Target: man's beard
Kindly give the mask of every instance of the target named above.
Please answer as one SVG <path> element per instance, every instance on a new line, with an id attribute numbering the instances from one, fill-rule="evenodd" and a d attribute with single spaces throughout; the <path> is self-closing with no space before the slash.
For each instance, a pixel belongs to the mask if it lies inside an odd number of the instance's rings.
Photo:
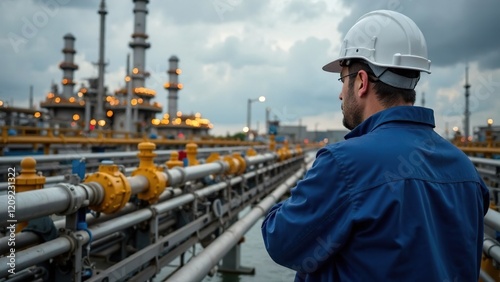
<path id="1" fill-rule="evenodd" d="M 352 130 L 360 124 L 362 123 L 363 119 L 362 109 L 355 99 L 354 94 L 353 86 L 349 85 L 346 96 L 342 104 L 341 108 L 343 112 L 344 117 L 343 118 L 343 124 L 347 129 Z"/>

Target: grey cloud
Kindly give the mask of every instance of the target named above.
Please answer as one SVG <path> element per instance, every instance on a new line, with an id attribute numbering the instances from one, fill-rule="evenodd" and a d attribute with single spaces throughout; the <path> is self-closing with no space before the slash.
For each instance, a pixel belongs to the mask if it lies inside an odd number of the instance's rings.
<path id="1" fill-rule="evenodd" d="M 323 1 L 314 2 L 303 0 L 295 0 L 288 3 L 283 12 L 283 17 L 290 18 L 296 22 L 307 21 L 315 18 L 319 16 L 324 13 L 327 8 L 326 3 Z"/>
<path id="2" fill-rule="evenodd" d="M 223 42 L 214 46 L 211 48 L 197 54 L 201 61 L 205 63 L 217 63 L 224 62 L 230 64 L 235 69 L 256 65 L 263 65 L 272 63 L 272 60 L 270 60 L 275 52 L 271 50 L 270 46 L 266 46 L 263 42 L 247 41 L 245 42 L 234 36 L 230 36 Z"/>
<path id="3" fill-rule="evenodd" d="M 331 112 L 339 109 L 338 94 L 340 91 L 340 84 L 336 84 L 336 75 L 322 71 L 321 67 L 328 62 L 329 58 L 320 54 L 327 54 L 327 51 L 330 47 L 327 40 L 322 40 L 312 37 L 310 37 L 305 40 L 296 42 L 289 51 L 288 58 L 285 65 L 286 72 L 273 83 L 273 88 L 278 95 L 273 96 L 282 106 L 287 105 L 290 112 L 297 112 L 296 116 L 313 115 L 323 112 Z"/>
<path id="4" fill-rule="evenodd" d="M 213 24 L 236 21 L 255 20 L 264 9 L 269 5 L 267 1 L 235 0 L 208 0 L 204 1 L 194 0 L 185 0 L 181 1 L 175 0 L 163 0 L 161 1 L 151 1 L 149 7 L 151 11 L 161 11 L 163 17 L 172 18 L 175 23 L 181 25 L 200 22 Z"/>
<path id="5" fill-rule="evenodd" d="M 346 17 L 339 26 L 339 30 L 345 34 L 360 16 L 370 11 L 378 9 L 389 9 L 399 11 L 413 19 L 421 29 L 427 41 L 429 56 L 435 66 L 448 66 L 468 62 L 478 61 L 481 68 L 491 69 L 500 67 L 500 38 L 498 34 L 498 26 L 500 26 L 500 18 L 498 14 L 500 7 L 500 1 L 470 1 L 462 0 L 449 2 L 441 0 L 437 1 L 426 0 L 420 1 L 389 1 L 377 2 L 365 0 L 356 2 L 344 0 L 345 5 L 352 9 L 350 16 Z M 481 59 L 485 55 L 489 56 L 488 60 Z"/>

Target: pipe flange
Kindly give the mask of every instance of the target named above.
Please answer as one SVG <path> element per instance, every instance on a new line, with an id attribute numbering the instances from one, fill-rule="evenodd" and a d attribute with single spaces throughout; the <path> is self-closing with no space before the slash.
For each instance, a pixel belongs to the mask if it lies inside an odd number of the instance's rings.
<path id="1" fill-rule="evenodd" d="M 215 162 L 220 160 L 220 156 L 219 153 L 215 152 L 213 153 L 212 153 L 206 158 L 205 163 L 210 163 Z"/>
<path id="2" fill-rule="evenodd" d="M 86 201 L 89 202 L 84 205 L 86 206 L 90 206 L 97 205 L 103 201 L 104 197 L 104 191 L 98 183 L 93 182 L 89 182 L 87 183 L 82 183 L 77 186 L 81 187 L 85 191 L 86 195 Z"/>
<path id="3" fill-rule="evenodd" d="M 228 171 L 227 169 L 226 173 L 228 175 L 236 174 L 238 171 L 238 165 L 237 161 L 232 157 L 234 156 L 226 156 L 222 159 L 229 165 Z"/>
<path id="4" fill-rule="evenodd" d="M 100 165 L 99 171 L 86 177 L 84 183 L 94 182 L 100 185 L 104 193 L 103 201 L 96 205 L 90 206 L 90 209 L 98 212 L 109 213 L 113 213 L 123 208 L 130 198 L 131 192 L 131 187 L 126 177 L 119 170 L 118 166 L 114 165 Z"/>
<path id="5" fill-rule="evenodd" d="M 166 176 L 162 172 L 152 168 L 143 168 L 139 167 L 139 168 L 132 172 L 131 176 L 142 176 L 147 179 L 149 184 L 147 189 L 141 193 L 137 194 L 137 197 L 142 200 L 147 201 L 152 204 L 157 202 L 161 194 L 165 189 L 167 185 L 167 181 Z"/>
<path id="6" fill-rule="evenodd" d="M 246 169 L 246 163 L 245 159 L 240 155 L 242 154 L 237 153 L 233 153 L 233 156 L 235 160 L 239 163 L 237 172 L 235 173 L 238 175 L 240 175 L 244 173 Z"/>
<path id="7" fill-rule="evenodd" d="M 62 211 L 59 213 L 56 214 L 58 215 L 66 215 L 74 213 L 81 207 L 83 206 L 85 198 L 80 195 L 78 195 L 77 191 L 77 187 L 73 185 L 65 183 L 59 183 L 54 186 L 54 187 L 61 188 L 65 191 L 66 191 L 69 197 L 69 204 L 66 210 Z"/>

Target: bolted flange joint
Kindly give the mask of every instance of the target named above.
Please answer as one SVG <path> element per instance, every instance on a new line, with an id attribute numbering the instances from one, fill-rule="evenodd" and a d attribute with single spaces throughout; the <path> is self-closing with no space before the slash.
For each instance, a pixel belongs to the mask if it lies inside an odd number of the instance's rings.
<path id="1" fill-rule="evenodd" d="M 131 176 L 142 176 L 147 179 L 149 184 L 148 189 L 142 192 L 137 194 L 137 197 L 142 200 L 147 201 L 152 204 L 157 202 L 161 194 L 165 189 L 167 185 L 167 180 L 165 175 L 161 169 L 155 168 L 143 168 L 139 167 L 131 173 Z"/>
<path id="2" fill-rule="evenodd" d="M 232 156 L 228 155 L 223 158 L 223 161 L 227 163 L 229 166 L 229 167 L 225 174 L 228 175 L 233 175 L 239 172 L 239 163 L 237 159 Z"/>
<path id="3" fill-rule="evenodd" d="M 74 213 L 79 209 L 84 206 L 86 206 L 86 193 L 79 187 L 71 184 L 63 183 L 59 183 L 54 186 L 54 187 L 63 189 L 68 195 L 70 200 L 67 209 L 57 214 L 58 215 L 66 215 Z"/>
<path id="4" fill-rule="evenodd" d="M 240 175 L 244 173 L 246 169 L 246 162 L 244 158 L 242 157 L 240 153 L 233 153 L 233 158 L 235 159 L 238 164 L 238 169 L 236 173 L 238 175 Z"/>
<path id="5" fill-rule="evenodd" d="M 123 208 L 130 198 L 131 194 L 131 187 L 126 177 L 120 171 L 118 166 L 113 164 L 101 164 L 99 167 L 99 171 L 86 177 L 84 183 L 94 182 L 100 185 L 104 192 L 103 200 L 97 205 L 90 206 L 90 209 L 98 212 L 109 213 L 113 213 Z"/>
<path id="6" fill-rule="evenodd" d="M 152 204 L 157 202 L 161 194 L 165 189 L 167 185 L 167 181 L 166 177 L 161 168 L 155 166 L 153 160 L 157 155 L 153 151 L 157 146 L 153 143 L 147 142 L 143 142 L 138 145 L 139 150 L 138 157 L 140 161 L 137 169 L 132 172 L 131 176 L 142 176 L 147 179 L 149 184 L 148 189 L 136 195 L 141 200 L 147 201 Z"/>

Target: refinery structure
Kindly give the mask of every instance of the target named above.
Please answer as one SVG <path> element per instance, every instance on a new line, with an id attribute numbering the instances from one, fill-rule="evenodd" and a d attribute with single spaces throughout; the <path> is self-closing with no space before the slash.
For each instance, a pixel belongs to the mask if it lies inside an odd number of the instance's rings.
<path id="1" fill-rule="evenodd" d="M 62 50 L 65 59 L 58 66 L 63 71 L 62 82 L 62 91 L 55 82 L 51 85 L 51 90 L 40 104 L 41 111 L 34 110 L 30 102 L 29 114 L 24 115 L 23 111 L 18 111 L 14 108 L 6 112 L 5 125 L 22 125 L 23 119 L 25 125 L 38 126 L 63 129 L 68 128 L 82 130 L 86 133 L 90 133 L 96 129 L 127 133 L 138 133 L 153 138 L 161 137 L 170 139 L 206 136 L 213 126 L 208 119 L 202 117 L 200 113 L 190 114 L 184 114 L 178 110 L 178 93 L 183 87 L 178 78 L 181 73 L 179 66 L 179 58 L 173 56 L 169 57 L 168 80 L 163 86 L 168 93 L 168 112 L 162 113 L 163 109 L 161 103 L 154 101 L 156 91 L 147 87 L 146 82 L 150 74 L 146 69 L 146 50 L 151 47 L 146 31 L 147 7 L 149 0 L 133 0 L 134 28 L 129 45 L 132 50 L 132 63 L 130 67 L 130 55 L 127 59 L 127 74 L 124 78 L 125 82 L 125 87 L 115 90 L 112 94 L 105 85 L 105 21 L 107 12 L 105 2 L 101 0 L 98 12 L 100 17 L 99 56 L 97 64 L 98 70 L 98 77 L 88 79 L 87 83 L 80 83 L 79 87 L 74 79 L 74 75 L 79 66 L 75 63 L 75 55 L 78 50 L 75 46 L 76 37 L 69 33 L 64 36 L 64 46 Z"/>

